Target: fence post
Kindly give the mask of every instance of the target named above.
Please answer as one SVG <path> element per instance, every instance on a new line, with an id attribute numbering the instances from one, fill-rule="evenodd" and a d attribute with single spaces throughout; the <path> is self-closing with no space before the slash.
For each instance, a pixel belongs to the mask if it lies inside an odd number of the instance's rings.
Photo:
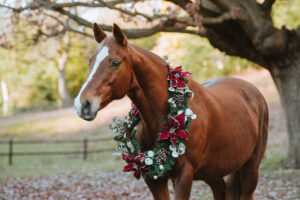
<path id="1" fill-rule="evenodd" d="M 84 147 L 83 156 L 83 160 L 86 161 L 87 157 L 87 155 L 88 151 L 87 153 L 88 145 L 88 141 L 86 137 L 84 140 Z"/>
<path id="2" fill-rule="evenodd" d="M 13 141 L 11 138 L 9 141 L 9 165 L 12 165 L 13 151 Z"/>

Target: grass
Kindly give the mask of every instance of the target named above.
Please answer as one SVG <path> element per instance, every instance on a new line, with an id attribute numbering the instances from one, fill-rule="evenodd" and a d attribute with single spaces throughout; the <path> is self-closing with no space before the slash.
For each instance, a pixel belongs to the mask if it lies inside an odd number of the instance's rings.
<path id="1" fill-rule="evenodd" d="M 91 173 L 99 171 L 107 172 L 108 171 L 121 170 L 123 161 L 119 158 L 112 157 L 112 152 L 106 152 L 100 153 L 89 154 L 86 161 L 83 160 L 83 155 L 56 155 L 34 156 L 13 156 L 13 165 L 9 167 L 8 160 L 8 156 L 0 156 L 0 179 L 5 179 L 11 177 L 22 177 L 57 174 L 77 172 L 80 173 Z M 108 135 L 107 125 L 101 126 L 96 130 L 90 131 L 82 131 L 83 126 L 79 120 L 73 116 L 58 116 L 54 118 L 39 118 L 19 120 L 15 122 L 2 125 L 0 132 L 0 140 L 6 140 L 11 139 L 15 140 L 54 139 L 62 139 L 75 138 L 77 139 L 101 137 L 107 137 Z M 13 152 L 32 152 L 55 151 L 68 151 L 83 150 L 83 143 L 67 143 L 49 144 L 45 143 L 43 144 L 14 144 L 13 148 Z M 112 141 L 88 142 L 88 150 L 92 150 L 104 148 L 113 148 L 117 145 Z M 7 153 L 9 148 L 8 144 L 0 144 L 0 153 Z"/>
<path id="2" fill-rule="evenodd" d="M 12 166 L 8 166 L 7 159 L 1 159 L 0 163 L 1 179 L 16 177 L 25 177 L 56 174 L 76 173 L 80 173 L 84 174 L 89 173 L 95 173 L 101 171 L 107 172 L 112 171 L 119 169 L 121 170 L 122 163 L 121 159 L 111 158 L 111 153 L 105 153 L 97 155 L 89 155 L 87 161 L 83 161 L 80 156 L 32 156 L 15 158 Z"/>
<path id="3" fill-rule="evenodd" d="M 77 172 L 80 173 L 93 173 L 99 171 L 108 171 L 121 170 L 123 161 L 119 158 L 112 157 L 112 152 L 104 152 L 106 153 L 89 154 L 86 161 L 83 160 L 83 155 L 70 155 L 48 156 L 13 156 L 13 165 L 11 166 L 8 165 L 8 156 L 0 157 L 0 163 L 1 179 L 5 179 L 11 177 L 21 177 L 56 174 Z M 15 145 L 14 152 L 29 152 L 54 151 L 77 150 L 82 150 L 82 144 L 76 144 L 78 143 L 74 144 L 25 144 Z M 89 150 L 102 148 L 113 147 L 114 145 L 112 140 L 107 142 L 91 143 L 89 146 Z M 8 145 L 0 145 L 0 152 L 8 152 Z"/>
<path id="4" fill-rule="evenodd" d="M 83 160 L 83 155 L 36 156 L 13 156 L 13 166 L 8 166 L 8 157 L 4 156 L 0 157 L 0 163 L 1 179 L 11 177 L 21 177 L 56 174 L 77 172 L 80 173 L 91 173 L 99 171 L 103 171 L 105 172 L 117 170 L 121 170 L 123 165 L 123 160 L 112 156 L 112 152 L 104 152 L 106 153 L 89 154 L 86 161 Z M 14 152 L 31 152 L 54 151 L 62 151 L 83 150 L 83 143 L 67 143 L 65 144 L 20 144 L 14 145 Z M 276 147 L 269 147 L 260 166 L 260 171 L 273 171 L 280 168 L 286 152 L 285 147 Z M 89 143 L 88 149 L 90 150 L 102 148 L 114 148 L 116 144 L 114 141 L 105 141 L 101 142 Z M 8 152 L 8 144 L 2 145 L 0 147 L 0 152 Z"/>
<path id="5" fill-rule="evenodd" d="M 267 148 L 266 152 L 262 161 L 260 165 L 260 170 L 263 171 L 267 170 L 268 171 L 273 171 L 279 169 L 282 165 L 282 163 L 285 157 L 285 153 L 287 150 L 287 146 L 281 145 L 279 146 L 271 146 Z"/>

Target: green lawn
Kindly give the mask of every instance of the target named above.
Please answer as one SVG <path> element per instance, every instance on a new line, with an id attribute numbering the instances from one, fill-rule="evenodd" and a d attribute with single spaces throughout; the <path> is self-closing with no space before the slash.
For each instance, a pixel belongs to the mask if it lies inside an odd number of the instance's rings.
<path id="1" fill-rule="evenodd" d="M 121 170 L 123 161 L 119 158 L 112 156 L 112 152 L 105 152 L 103 153 L 99 153 L 89 154 L 86 161 L 83 160 L 83 155 L 55 155 L 33 156 L 13 156 L 13 166 L 8 165 L 8 156 L 0 156 L 0 178 L 33 176 L 66 173 L 74 172 L 87 173 L 101 171 L 106 171 Z M 39 118 L 18 120 L 14 123 L 2 123 L 0 131 L 0 140 L 6 140 L 13 139 L 14 141 L 21 140 L 29 140 L 70 139 L 77 139 L 82 140 L 85 138 L 114 137 L 106 125 L 97 126 L 97 130 L 88 127 L 88 129 L 83 125 L 84 122 L 74 115 L 69 116 L 57 116 L 53 118 Z M 83 143 L 63 143 L 51 144 L 43 143 L 41 144 L 13 144 L 13 152 L 31 152 L 54 151 L 83 151 Z M 88 150 L 93 150 L 105 148 L 113 148 L 117 145 L 114 140 L 109 141 L 89 142 L 88 145 Z M 9 148 L 8 144 L 0 144 L 0 153 L 7 153 Z M 87 130 L 81 130 L 84 128 Z"/>
<path id="2" fill-rule="evenodd" d="M 76 172 L 84 173 L 88 173 L 100 171 L 109 171 L 118 170 L 122 169 L 122 160 L 111 155 L 114 152 L 106 152 L 100 153 L 89 154 L 86 161 L 83 160 L 83 155 L 57 155 L 35 156 L 13 156 L 13 165 L 10 166 L 8 163 L 8 157 L 4 156 L 0 157 L 0 173 L 1 178 L 30 176 L 45 175 L 65 173 Z M 69 143 L 67 144 L 20 144 L 14 145 L 14 152 L 31 152 L 54 151 L 67 151 L 82 150 L 84 146 L 80 143 L 73 144 Z M 89 150 L 105 148 L 113 148 L 115 145 L 113 141 L 108 141 L 104 142 L 90 143 L 88 147 Z M 0 152 L 8 152 L 8 145 L 0 145 Z"/>
<path id="3" fill-rule="evenodd" d="M 121 170 L 123 165 L 123 159 L 112 156 L 112 152 L 106 152 L 102 153 L 89 154 L 86 161 L 83 160 L 83 155 L 64 155 L 28 156 L 13 156 L 13 165 L 9 165 L 7 156 L 0 157 L 0 165 L 1 179 L 11 177 L 20 177 L 55 174 L 75 172 L 84 173 L 91 173 L 99 171 L 104 171 L 104 172 L 117 170 Z M 15 144 L 13 152 L 31 152 L 54 151 L 66 151 L 83 150 L 83 143 L 62 143 L 57 144 Z M 260 171 L 272 171 L 278 169 L 281 165 L 284 158 L 285 146 L 272 147 L 268 148 L 264 158 L 260 166 Z M 101 148 L 114 148 L 116 144 L 113 140 L 112 141 L 94 142 L 90 142 L 88 146 L 89 151 Z M 8 152 L 8 144 L 0 144 L 0 152 Z"/>

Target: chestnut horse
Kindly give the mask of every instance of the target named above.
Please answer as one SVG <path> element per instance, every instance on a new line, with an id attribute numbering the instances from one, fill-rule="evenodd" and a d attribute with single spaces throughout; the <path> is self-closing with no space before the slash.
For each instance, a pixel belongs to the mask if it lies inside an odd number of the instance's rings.
<path id="1" fill-rule="evenodd" d="M 203 180 L 210 186 L 215 200 L 233 199 L 248 200 L 252 199 L 258 180 L 258 168 L 266 148 L 268 129 L 268 110 L 267 105 L 261 93 L 252 85 L 245 81 L 233 78 L 227 78 L 217 79 L 200 84 L 188 77 L 188 86 L 195 95 L 189 99 L 190 107 L 197 117 L 191 124 L 189 130 L 190 138 L 185 141 L 186 153 L 178 158 L 172 169 L 166 175 L 155 180 L 146 177 L 145 181 L 156 200 L 169 199 L 168 180 L 172 180 L 175 191 L 175 199 L 189 199 L 193 180 Z M 94 24 L 94 36 L 99 45 L 95 53 L 89 60 L 90 73 L 75 100 L 75 108 L 78 115 L 85 120 L 93 120 L 99 111 L 112 101 L 128 95 L 140 113 L 141 121 L 137 137 L 143 151 L 152 149 L 155 142 L 161 132 L 163 123 L 169 111 L 168 96 L 168 64 L 158 56 L 148 51 L 128 43 L 127 38 L 118 25 L 114 24 L 111 36 L 107 36 L 98 25 Z"/>

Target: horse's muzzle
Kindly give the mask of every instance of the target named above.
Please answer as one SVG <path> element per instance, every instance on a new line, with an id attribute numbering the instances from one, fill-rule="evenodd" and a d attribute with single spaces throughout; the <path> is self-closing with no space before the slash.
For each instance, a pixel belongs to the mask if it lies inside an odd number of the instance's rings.
<path id="1" fill-rule="evenodd" d="M 91 108 L 92 108 L 91 102 L 88 100 L 87 100 L 82 104 L 81 105 L 81 106 L 76 107 L 76 106 L 75 104 L 75 109 L 78 116 L 83 119 L 89 121 L 91 121 L 96 118 L 97 112 L 93 112 Z"/>

